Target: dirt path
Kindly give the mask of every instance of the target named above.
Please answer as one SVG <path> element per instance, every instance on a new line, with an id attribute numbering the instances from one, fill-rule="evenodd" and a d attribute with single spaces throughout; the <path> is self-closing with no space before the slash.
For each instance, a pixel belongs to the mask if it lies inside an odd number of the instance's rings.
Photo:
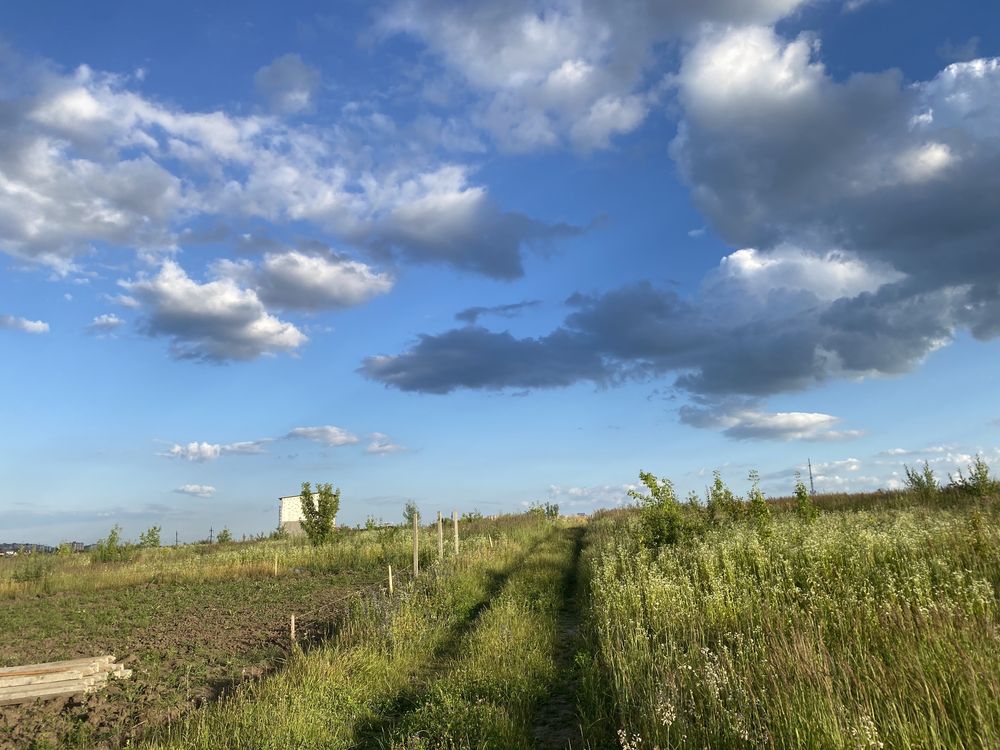
<path id="1" fill-rule="evenodd" d="M 572 558 L 563 578 L 563 601 L 557 624 L 558 633 L 555 658 L 558 669 L 558 677 L 546 701 L 539 706 L 535 719 L 534 734 L 534 747 L 543 750 L 565 750 L 574 746 L 581 747 L 583 742 L 577 712 L 577 694 L 578 682 L 574 659 L 580 645 L 580 588 L 583 584 L 579 572 L 585 527 L 578 527 L 566 531 L 573 537 L 574 545 Z"/>

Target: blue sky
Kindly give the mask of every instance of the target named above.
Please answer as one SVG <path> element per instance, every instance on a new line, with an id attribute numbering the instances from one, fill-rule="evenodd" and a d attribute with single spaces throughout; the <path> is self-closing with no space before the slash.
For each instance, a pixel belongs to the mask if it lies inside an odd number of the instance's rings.
<path id="1" fill-rule="evenodd" d="M 433 510 L 513 511 L 534 500 L 556 501 L 569 513 L 619 504 L 642 469 L 673 478 L 682 492 L 702 489 L 716 467 L 741 492 L 755 467 L 772 495 L 790 492 L 793 473 L 811 457 L 820 491 L 897 485 L 903 466 L 928 459 L 942 477 L 979 453 L 1000 466 L 1000 411 L 997 402 L 1000 308 L 1000 8 L 986 0 L 949 3 L 860 0 L 398 1 L 245 3 L 211 11 L 196 3 L 7 3 L 0 17 L 0 538 L 27 541 L 93 540 L 117 522 L 132 536 L 153 523 L 190 541 L 226 525 L 239 536 L 273 529 L 277 499 L 307 481 L 329 481 L 343 489 L 342 522 L 398 518 L 406 498 Z"/>

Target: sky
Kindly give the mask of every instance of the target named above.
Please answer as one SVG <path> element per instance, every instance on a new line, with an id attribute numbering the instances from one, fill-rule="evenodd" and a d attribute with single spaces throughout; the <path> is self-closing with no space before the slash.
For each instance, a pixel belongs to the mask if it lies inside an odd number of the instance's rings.
<path id="1" fill-rule="evenodd" d="M 183 1 L 0 4 L 0 541 L 92 541 L 120 523 L 127 537 L 158 524 L 166 540 L 194 541 L 226 526 L 237 536 L 270 532 L 277 524 L 277 499 L 310 480 L 341 488 L 341 524 L 399 519 L 409 498 L 424 511 L 510 512 L 540 500 L 574 513 L 621 505 L 642 470 L 673 479 L 680 494 L 703 490 L 715 469 L 740 493 L 755 468 L 769 494 L 785 495 L 811 460 L 817 492 L 899 487 L 905 466 L 927 461 L 942 479 L 978 454 L 1000 465 L 1000 6 L 991 0 L 528 0 L 234 3 L 224 8 Z"/>

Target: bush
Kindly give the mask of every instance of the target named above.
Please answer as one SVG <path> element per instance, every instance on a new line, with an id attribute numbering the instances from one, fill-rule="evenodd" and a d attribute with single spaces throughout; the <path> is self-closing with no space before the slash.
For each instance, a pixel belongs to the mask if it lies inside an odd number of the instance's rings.
<path id="1" fill-rule="evenodd" d="M 415 518 L 419 525 L 420 511 L 414 500 L 408 500 L 405 505 L 404 510 L 404 525 L 411 528 Z"/>
<path id="2" fill-rule="evenodd" d="M 217 542 L 221 544 L 231 543 L 233 540 L 232 534 L 226 526 L 218 533 Z"/>
<path id="3" fill-rule="evenodd" d="M 116 524 L 109 532 L 108 536 L 98 541 L 90 552 L 92 562 L 123 562 L 131 557 L 133 545 L 121 540 L 121 527 Z"/>
<path id="4" fill-rule="evenodd" d="M 708 489 L 706 506 L 710 524 L 716 524 L 720 521 L 723 513 L 731 519 L 738 518 L 743 515 L 744 510 L 742 502 L 728 487 L 723 481 L 719 470 L 714 470 L 713 475 L 713 485 Z"/>
<path id="5" fill-rule="evenodd" d="M 976 455 L 973 464 L 968 467 L 969 477 L 964 476 L 960 468 L 957 473 L 957 479 L 949 475 L 950 489 L 979 498 L 983 498 L 1000 492 L 1000 481 L 991 478 L 989 467 L 980 455 Z"/>
<path id="6" fill-rule="evenodd" d="M 904 469 L 906 477 L 905 482 L 907 489 L 922 499 L 927 500 L 933 499 L 939 492 L 939 488 L 937 480 L 927 461 L 925 461 L 923 470 L 919 472 L 915 469 L 911 469 L 908 465 L 904 465 Z"/>
<path id="7" fill-rule="evenodd" d="M 794 491 L 797 515 L 805 522 L 810 523 L 818 517 L 819 510 L 813 502 L 812 498 L 801 477 L 800 472 L 795 471 L 795 489 Z"/>
<path id="8" fill-rule="evenodd" d="M 684 508 L 678 500 L 674 486 L 669 479 L 660 479 L 650 473 L 640 471 L 640 480 L 649 491 L 649 495 L 632 490 L 628 491 L 629 496 L 639 501 L 640 509 L 639 538 L 643 545 L 654 548 L 675 544 L 684 539 L 697 534 L 703 530 L 704 526 L 699 517 L 700 511 L 693 508 Z"/>
<path id="9" fill-rule="evenodd" d="M 302 486 L 301 501 L 304 518 L 302 522 L 302 527 L 307 537 L 312 545 L 318 546 L 332 540 L 335 532 L 334 523 L 340 505 L 340 489 L 334 490 L 331 484 L 317 484 L 315 496 L 309 482 L 304 482 Z"/>
<path id="10" fill-rule="evenodd" d="M 750 516 L 758 527 L 763 527 L 769 522 L 771 510 L 760 487 L 759 473 L 754 469 L 749 472 L 748 478 L 751 483 L 751 487 L 748 493 L 748 498 L 747 511 Z"/>
<path id="11" fill-rule="evenodd" d="M 559 508 L 558 504 L 547 502 L 542 503 L 537 501 L 532 503 L 529 509 L 530 514 L 549 519 L 556 519 L 559 515 Z"/>
<path id="12" fill-rule="evenodd" d="M 161 533 L 161 527 L 157 526 L 152 526 L 147 530 L 140 534 L 139 546 L 146 548 L 158 548 L 161 544 L 160 531 Z"/>

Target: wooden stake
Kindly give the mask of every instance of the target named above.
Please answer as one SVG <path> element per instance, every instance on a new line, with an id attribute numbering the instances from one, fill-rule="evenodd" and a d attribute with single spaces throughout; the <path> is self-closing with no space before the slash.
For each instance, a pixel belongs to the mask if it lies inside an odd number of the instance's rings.
<path id="1" fill-rule="evenodd" d="M 290 620 L 290 639 L 292 644 L 294 645 L 296 641 L 296 621 L 295 616 L 296 615 L 292 614 Z"/>
<path id="2" fill-rule="evenodd" d="M 413 575 L 415 579 L 419 573 L 419 523 L 418 514 L 415 513 L 413 517 Z"/>
<path id="3" fill-rule="evenodd" d="M 438 554 L 439 560 L 443 560 L 444 552 L 443 523 L 441 511 L 437 511 L 438 549 Z"/>
<path id="4" fill-rule="evenodd" d="M 278 555 L 276 552 L 274 556 L 273 572 L 275 577 L 279 576 L 278 575 Z"/>
<path id="5" fill-rule="evenodd" d="M 454 537 L 454 551 L 456 555 L 459 553 L 459 538 L 458 519 L 458 515 L 457 510 L 453 510 L 452 516 Z"/>
<path id="6" fill-rule="evenodd" d="M 389 592 L 391 596 L 394 591 L 394 587 L 392 569 L 391 565 L 388 565 L 388 578 Z"/>

